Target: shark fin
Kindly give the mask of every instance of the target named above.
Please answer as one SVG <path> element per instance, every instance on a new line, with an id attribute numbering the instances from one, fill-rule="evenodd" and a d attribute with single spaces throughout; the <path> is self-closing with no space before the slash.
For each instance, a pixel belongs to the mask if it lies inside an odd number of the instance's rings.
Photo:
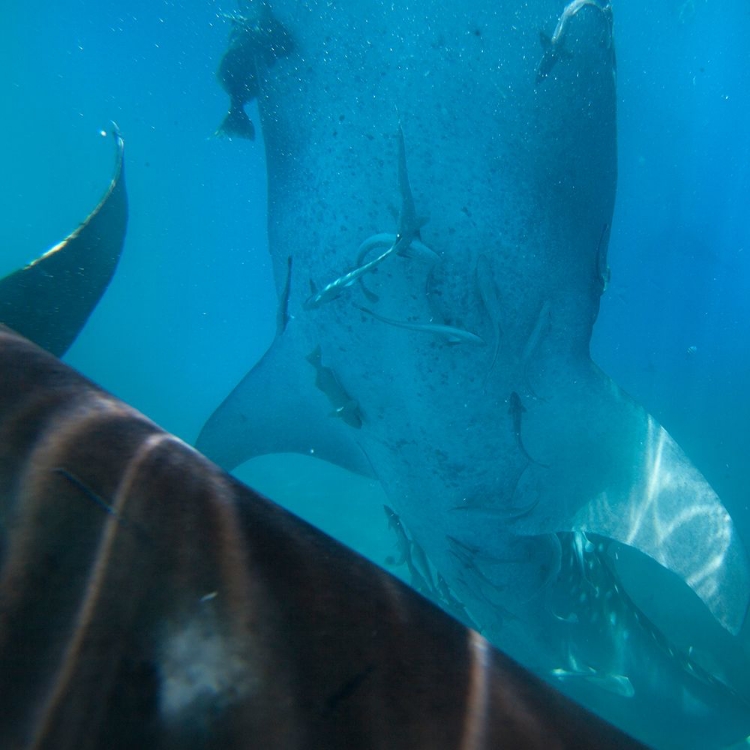
<path id="1" fill-rule="evenodd" d="M 578 512 L 575 526 L 604 534 L 642 552 L 667 569 L 675 573 L 697 594 L 721 625 L 734 634 L 738 633 L 744 621 L 750 597 L 750 574 L 747 556 L 734 523 L 714 491 L 666 430 L 650 416 L 646 414 L 646 436 L 641 465 L 630 493 L 608 497 L 609 493 L 601 493 Z"/>
<path id="2" fill-rule="evenodd" d="M 299 363 L 296 345 L 288 330 L 284 336 L 277 337 L 267 352 L 215 411 L 204 426 L 196 443 L 197 449 L 229 471 L 252 457 L 273 453 L 298 453 L 317 457 L 364 476 L 372 477 L 372 470 L 364 453 L 353 439 L 351 427 L 342 419 L 330 419 L 331 403 L 316 386 L 313 370 Z M 309 357 L 315 357 L 315 350 Z"/>
<path id="3" fill-rule="evenodd" d="M 550 37 L 545 31 L 539 31 L 541 45 L 543 50 L 547 51 L 552 46 L 552 42 Z"/>
<path id="4" fill-rule="evenodd" d="M 537 451 L 546 443 L 550 451 L 541 451 L 550 468 L 526 471 L 520 481 L 521 492 L 535 498 L 537 492 L 555 489 L 558 502 L 552 511 L 547 504 L 518 519 L 516 528 L 531 535 L 547 532 L 582 531 L 610 538 L 637 550 L 676 575 L 695 592 L 714 617 L 727 630 L 735 635 L 743 625 L 750 600 L 750 570 L 747 554 L 734 523 L 718 496 L 667 431 L 601 371 L 594 367 L 577 385 L 561 387 L 548 402 L 537 402 L 533 413 L 525 414 L 524 437 Z M 547 427 L 554 421 L 556 427 L 541 436 L 534 425 L 544 410 Z"/>
<path id="5" fill-rule="evenodd" d="M 116 157 L 113 177 L 102 199 L 81 225 L 64 240 L 25 267 L 0 279 L 0 321 L 30 339 L 49 352 L 61 357 L 73 343 L 107 288 L 117 267 L 125 240 L 128 212 L 128 205 L 123 166 L 124 142 L 117 127 L 113 122 L 112 132 L 116 145 Z"/>

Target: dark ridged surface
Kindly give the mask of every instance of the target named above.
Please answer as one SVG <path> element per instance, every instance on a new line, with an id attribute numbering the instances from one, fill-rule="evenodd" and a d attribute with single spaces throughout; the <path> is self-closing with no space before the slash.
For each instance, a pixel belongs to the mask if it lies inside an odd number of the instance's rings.
<path id="1" fill-rule="evenodd" d="M 348 748 L 635 748 L 639 745 L 565 699 L 389 575 L 223 473 L 196 452 L 19 336 L 0 331 L 0 512 L 2 520 L 2 567 L 0 571 L 0 748 Z"/>

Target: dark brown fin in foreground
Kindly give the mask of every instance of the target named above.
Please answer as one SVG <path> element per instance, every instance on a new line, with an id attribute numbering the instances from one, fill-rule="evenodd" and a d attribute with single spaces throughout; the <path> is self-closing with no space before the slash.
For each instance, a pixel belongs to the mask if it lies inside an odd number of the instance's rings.
<path id="1" fill-rule="evenodd" d="M 24 268 L 18 270 L 0 280 L 0 321 L 17 331 L 57 356 L 62 356 L 72 344 L 101 298 L 112 278 L 120 257 L 126 233 L 128 205 L 123 168 L 124 142 L 117 128 L 112 126 L 117 149 L 114 175 L 104 197 L 81 226 L 63 241 Z"/>
<path id="2" fill-rule="evenodd" d="M 0 645 L 0 747 L 41 750 L 245 748 L 407 749 L 512 748 L 631 749 L 643 747 L 565 698 L 385 572 L 236 481 L 194 451 L 45 352 L 6 329 L 0 328 Z"/>

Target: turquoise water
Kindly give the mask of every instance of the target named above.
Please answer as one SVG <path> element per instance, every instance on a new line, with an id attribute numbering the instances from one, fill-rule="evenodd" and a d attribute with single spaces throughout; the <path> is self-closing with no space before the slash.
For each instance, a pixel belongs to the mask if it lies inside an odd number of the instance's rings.
<path id="1" fill-rule="evenodd" d="M 228 3 L 66 0 L 33 5 L 5 0 L 0 38 L 0 81 L 3 115 L 0 119 L 0 276 L 31 260 L 71 231 L 97 201 L 108 181 L 114 156 L 111 141 L 99 135 L 115 119 L 125 138 L 130 217 L 126 247 L 114 281 L 65 360 L 190 443 L 208 416 L 266 349 L 273 337 L 276 309 L 266 238 L 263 143 L 212 139 L 228 103 L 214 76 L 230 28 L 219 12 L 233 9 Z M 750 226 L 747 219 L 750 190 L 750 6 L 743 0 L 684 0 L 653 3 L 632 0 L 615 6 L 619 101 L 619 186 L 609 256 L 613 279 L 603 299 L 592 348 L 595 361 L 666 426 L 718 492 L 750 547 L 748 424 L 750 420 Z M 386 565 L 394 550 L 382 509 L 384 496 L 377 485 L 307 459 L 269 456 L 241 467 L 237 474 L 256 487 Z"/>
<path id="2" fill-rule="evenodd" d="M 73 230 L 98 201 L 110 178 L 115 153 L 110 139 L 100 135 L 116 120 L 126 141 L 125 168 L 130 207 L 126 244 L 115 279 L 64 360 L 191 444 L 210 413 L 266 350 L 274 335 L 276 304 L 267 249 L 265 218 L 265 174 L 262 132 L 254 143 L 211 137 L 226 112 L 227 98 L 213 75 L 226 46 L 229 24 L 219 13 L 233 7 L 212 2 L 178 3 L 144 1 L 126 4 L 82 2 L 44 3 L 33 8 L 16 1 L 5 7 L 0 70 L 4 116 L 0 118 L 0 175 L 0 276 L 28 262 Z M 378 486 L 307 459 L 272 457 L 239 468 L 237 475 L 382 563 L 393 551 L 382 505 L 385 498 Z M 289 483 L 290 465 L 298 480 Z M 254 104 L 247 109 L 257 124 Z"/>
<path id="3" fill-rule="evenodd" d="M 213 76 L 226 44 L 229 24 L 218 13 L 233 9 L 214 2 L 43 2 L 34 6 L 11 0 L 4 5 L 0 73 L 4 114 L 1 118 L 0 273 L 10 272 L 59 240 L 82 220 L 106 186 L 113 157 L 111 142 L 98 134 L 116 120 L 126 139 L 126 170 L 131 208 L 127 242 L 116 278 L 66 360 L 185 440 L 193 441 L 206 417 L 264 351 L 273 336 L 275 305 L 266 246 L 263 135 L 254 143 L 210 138 L 226 110 L 226 97 Z M 613 281 L 604 297 L 592 345 L 595 360 L 668 428 L 716 489 L 746 537 L 750 539 L 746 426 L 750 421 L 748 386 L 750 371 L 750 248 L 747 210 L 750 181 L 750 107 L 748 99 L 750 8 L 739 0 L 722 4 L 696 0 L 664 3 L 629 2 L 616 5 L 619 107 L 619 189 L 609 255 Z"/>

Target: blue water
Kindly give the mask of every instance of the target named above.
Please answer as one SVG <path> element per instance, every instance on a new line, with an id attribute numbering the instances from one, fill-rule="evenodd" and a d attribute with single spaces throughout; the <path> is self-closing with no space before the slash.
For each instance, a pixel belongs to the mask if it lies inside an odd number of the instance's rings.
<path id="1" fill-rule="evenodd" d="M 750 418 L 750 225 L 747 214 L 750 191 L 750 43 L 750 6 L 743 2 L 713 3 L 708 0 L 691 2 L 619 3 L 615 6 L 619 104 L 619 183 L 610 254 L 613 282 L 604 296 L 591 350 L 597 362 L 666 426 L 719 493 L 747 541 L 750 537 L 748 433 Z"/>
<path id="2" fill-rule="evenodd" d="M 0 277 L 29 261 L 70 233 L 98 202 L 111 176 L 115 153 L 111 138 L 100 135 L 115 120 L 126 139 L 125 168 L 130 207 L 126 245 L 113 283 L 64 360 L 191 444 L 208 416 L 270 345 L 275 329 L 276 301 L 267 249 L 265 214 L 266 186 L 262 132 L 254 143 L 211 137 L 227 111 L 227 97 L 215 81 L 215 70 L 226 47 L 229 24 L 219 13 L 235 9 L 233 3 L 138 0 L 124 3 L 65 0 L 34 5 L 7 0 L 0 32 L 0 205 Z M 311 460 L 263 458 L 237 472 L 242 478 L 381 562 L 392 552 L 379 487 Z M 257 124 L 255 105 L 246 109 Z"/>
<path id="3" fill-rule="evenodd" d="M 190 443 L 207 417 L 271 343 L 276 310 L 265 231 L 265 174 L 262 137 L 254 143 L 210 138 L 226 111 L 227 101 L 213 75 L 227 42 L 228 23 L 217 14 L 234 6 L 206 0 L 167 2 L 160 0 L 43 0 L 35 4 L 4 0 L 0 38 L 0 276 L 31 260 L 75 228 L 97 201 L 109 180 L 114 156 L 112 141 L 99 134 L 115 119 L 126 140 L 126 173 L 131 217 L 123 258 L 109 290 L 65 360 Z M 750 548 L 750 243 L 750 6 L 746 0 L 622 0 L 615 4 L 619 102 L 619 186 L 609 256 L 613 279 L 604 296 L 592 346 L 595 361 L 666 426 L 719 493 Z M 266 458 L 239 472 L 257 486 L 383 562 L 391 550 L 378 486 L 301 459 Z"/>
<path id="4" fill-rule="evenodd" d="M 147 1 L 125 3 L 65 2 L 36 5 L 13 3 L 11 23 L 4 26 L 2 85 L 5 114 L 1 122 L 3 171 L 2 226 L 3 271 L 24 263 L 71 231 L 93 206 L 109 180 L 114 154 L 112 143 L 97 133 L 115 119 L 126 138 L 126 174 L 131 208 L 126 247 L 115 280 L 67 360 L 183 438 L 192 440 L 206 416 L 270 341 L 274 307 L 265 244 L 265 183 L 262 145 L 210 139 L 226 107 L 225 96 L 215 83 L 214 70 L 226 43 L 227 25 L 215 17 L 219 6 L 212 3 L 168 3 Z"/>
<path id="5" fill-rule="evenodd" d="M 116 119 L 127 141 L 126 168 L 131 210 L 126 249 L 112 285 L 66 360 L 182 438 L 192 442 L 206 417 L 264 351 L 272 338 L 275 307 L 265 236 L 265 179 L 262 137 L 254 143 L 210 138 L 226 109 L 226 98 L 213 76 L 225 47 L 229 24 L 218 13 L 234 6 L 201 0 L 192 2 L 64 0 L 29 4 L 6 0 L 0 47 L 0 175 L 0 274 L 14 269 L 58 241 L 86 215 L 107 184 L 113 156 L 111 142 L 97 134 Z M 594 334 L 593 356 L 609 374 L 666 425 L 717 490 L 749 541 L 747 425 L 750 421 L 750 231 L 747 218 L 750 189 L 750 43 L 750 8 L 745 1 L 672 0 L 658 3 L 626 2 L 615 5 L 618 65 L 620 178 L 609 256 L 613 275 Z"/>

